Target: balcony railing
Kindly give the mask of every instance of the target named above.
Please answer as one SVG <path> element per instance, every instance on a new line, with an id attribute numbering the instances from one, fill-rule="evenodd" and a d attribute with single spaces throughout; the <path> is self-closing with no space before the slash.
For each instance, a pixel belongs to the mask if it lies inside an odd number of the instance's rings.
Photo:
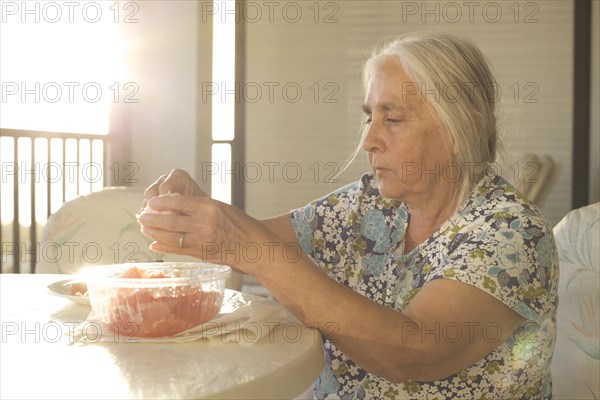
<path id="1" fill-rule="evenodd" d="M 0 164 L 1 168 L 0 191 L 0 272 L 35 272 L 35 266 L 40 256 L 39 242 L 41 231 L 50 215 L 55 212 L 66 202 L 78 196 L 103 189 L 104 184 L 105 156 L 108 137 L 98 135 L 0 129 Z"/>

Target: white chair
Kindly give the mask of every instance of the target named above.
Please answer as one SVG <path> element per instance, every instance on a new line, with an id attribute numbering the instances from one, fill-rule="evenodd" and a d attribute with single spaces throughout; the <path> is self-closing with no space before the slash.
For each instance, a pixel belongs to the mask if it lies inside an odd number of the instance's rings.
<path id="1" fill-rule="evenodd" d="M 127 262 L 148 262 L 155 261 L 159 258 L 165 261 L 198 261 L 193 258 L 184 256 L 167 254 L 162 256 L 149 250 L 150 241 L 141 232 L 135 216 L 142 204 L 144 189 L 139 187 L 110 187 L 97 192 L 82 196 L 66 203 L 54 214 L 50 217 L 41 234 L 39 261 L 36 267 L 36 273 L 58 273 L 75 274 L 85 266 L 102 265 Z M 227 288 L 240 290 L 242 281 L 242 274 L 234 272 L 228 282 Z"/>
<path id="2" fill-rule="evenodd" d="M 600 399 L 600 202 L 569 212 L 554 228 L 560 264 L 559 297 L 556 346 L 552 363 L 553 389 L 554 399 Z"/>

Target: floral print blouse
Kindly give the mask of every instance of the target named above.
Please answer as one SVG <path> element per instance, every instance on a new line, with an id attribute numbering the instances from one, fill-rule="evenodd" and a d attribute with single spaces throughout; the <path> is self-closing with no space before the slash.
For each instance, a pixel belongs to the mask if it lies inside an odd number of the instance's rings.
<path id="1" fill-rule="evenodd" d="M 472 285 L 488 293 L 527 319 L 505 342 L 475 364 L 453 375 L 440 380 L 428 382 L 409 381 L 396 384 L 363 370 L 328 341 L 324 343 L 326 364 L 313 389 L 314 398 L 322 399 L 550 399 L 552 394 L 550 367 L 555 339 L 558 273 L 557 255 L 551 228 L 533 204 L 529 202 L 512 186 L 501 177 L 489 173 L 483 177 L 461 208 L 428 239 L 406 254 L 401 251 L 410 214 L 404 203 L 384 198 L 378 192 L 373 174 L 366 174 L 359 181 L 346 186 L 291 213 L 293 229 L 304 252 L 332 278 L 380 304 L 402 311 L 427 282 L 437 279 L 451 279 Z"/>

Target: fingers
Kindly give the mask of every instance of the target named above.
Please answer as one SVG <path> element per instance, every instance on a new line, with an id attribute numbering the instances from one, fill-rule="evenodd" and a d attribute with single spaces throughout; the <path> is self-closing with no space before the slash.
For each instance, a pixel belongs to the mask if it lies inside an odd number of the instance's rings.
<path id="1" fill-rule="evenodd" d="M 168 175 L 161 175 L 158 179 L 147 188 L 144 192 L 144 199 L 142 207 L 143 209 L 146 205 L 148 200 L 159 195 L 159 186 L 167 179 Z"/>
<path id="2" fill-rule="evenodd" d="M 173 169 L 170 173 L 161 176 L 144 191 L 144 200 L 142 206 L 142 210 L 147 204 L 147 203 L 151 198 L 172 193 L 204 197 L 208 197 L 207 193 L 205 193 L 186 171 L 179 169 Z"/>
<path id="3" fill-rule="evenodd" d="M 142 212 L 138 217 L 142 233 L 147 237 L 152 240 L 151 249 L 159 253 L 176 254 L 191 256 L 208 261 L 216 261 L 221 255 L 215 249 L 219 245 L 231 242 L 239 243 L 242 236 L 233 231 L 231 221 L 224 204 L 207 197 L 188 196 L 177 194 L 172 194 L 152 198 L 148 202 L 148 206 L 159 213 Z"/>
<path id="4" fill-rule="evenodd" d="M 209 261 L 212 261 L 208 259 L 215 254 L 214 248 L 217 245 L 212 241 L 206 241 L 206 237 L 215 238 L 214 231 L 211 227 L 205 226 L 195 226 L 194 231 L 178 231 L 168 230 L 142 225 L 141 232 L 154 242 L 150 246 L 151 250 L 161 253 L 187 255 Z"/>
<path id="5" fill-rule="evenodd" d="M 164 195 L 150 199 L 147 204 L 153 209 L 162 212 L 169 211 L 175 214 L 191 215 L 199 212 L 203 214 L 208 213 L 212 213 L 211 209 L 219 207 L 220 203 L 208 197 L 187 196 L 176 194 L 172 194 L 170 195 Z"/>
<path id="6" fill-rule="evenodd" d="M 169 245 L 159 242 L 154 241 L 150 246 L 150 249 L 156 252 L 166 254 L 176 254 L 194 257 L 208 262 L 212 262 L 218 264 L 223 264 L 223 262 L 213 256 L 212 257 L 212 253 L 204 253 L 196 248 L 195 247 L 187 246 L 182 247 Z"/>
<path id="7" fill-rule="evenodd" d="M 274 236 L 257 221 L 236 208 L 207 197 L 190 196 L 178 194 L 172 194 L 151 198 L 148 202 L 148 206 L 159 213 L 142 212 L 138 217 L 142 233 L 153 241 L 150 249 L 160 253 L 185 255 L 216 263 L 242 268 L 242 263 L 256 265 L 260 264 L 264 258 L 273 253 L 273 248 L 268 246 L 280 240 Z M 254 257 L 252 252 L 260 247 L 259 256 Z M 248 258 L 242 258 L 250 253 L 251 263 L 247 262 Z"/>
<path id="8" fill-rule="evenodd" d="M 158 179 L 144 190 L 144 199 L 142 202 L 142 206 L 138 212 L 138 215 L 142 213 L 148 204 L 148 200 L 159 195 L 160 194 L 159 189 L 160 185 L 167 179 L 168 175 L 161 175 Z"/>
<path id="9" fill-rule="evenodd" d="M 149 212 L 146 208 L 142 213 L 138 214 L 137 219 L 142 227 L 143 233 L 145 228 L 152 228 L 164 231 L 175 232 L 200 232 L 211 226 L 216 226 L 221 211 L 219 203 L 209 198 L 172 194 L 153 198 L 148 201 Z M 155 240 L 161 241 L 165 240 L 164 236 L 159 237 L 150 237 Z"/>
<path id="10" fill-rule="evenodd" d="M 186 189 L 189 183 L 192 179 L 187 172 L 178 169 L 174 169 L 167 175 L 165 179 L 160 182 L 158 186 L 158 194 L 161 195 L 172 193 L 187 194 L 193 194 L 191 193 L 187 193 Z"/>
<path id="11" fill-rule="evenodd" d="M 182 249 L 187 247 L 188 248 L 193 245 L 197 235 L 191 232 L 162 230 L 162 229 L 144 226 L 142 228 L 142 233 L 146 236 L 162 246 L 172 250 L 176 248 Z"/>
<path id="12" fill-rule="evenodd" d="M 173 169 L 166 177 L 166 178 L 158 184 L 158 191 L 159 195 L 170 193 L 177 193 L 185 195 L 202 196 L 206 196 L 206 194 L 198 185 L 186 171 L 179 169 Z"/>

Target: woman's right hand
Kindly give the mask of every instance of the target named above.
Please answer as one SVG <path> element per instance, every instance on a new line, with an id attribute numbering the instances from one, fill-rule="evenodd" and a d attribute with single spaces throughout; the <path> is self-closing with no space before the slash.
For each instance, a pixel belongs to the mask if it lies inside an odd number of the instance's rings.
<path id="1" fill-rule="evenodd" d="M 176 193 L 184 195 L 201 196 L 208 196 L 192 178 L 186 171 L 179 169 L 173 169 L 170 173 L 161 176 L 145 190 L 144 195 L 143 209 L 146 205 L 147 201 L 151 198 L 170 193 Z"/>

